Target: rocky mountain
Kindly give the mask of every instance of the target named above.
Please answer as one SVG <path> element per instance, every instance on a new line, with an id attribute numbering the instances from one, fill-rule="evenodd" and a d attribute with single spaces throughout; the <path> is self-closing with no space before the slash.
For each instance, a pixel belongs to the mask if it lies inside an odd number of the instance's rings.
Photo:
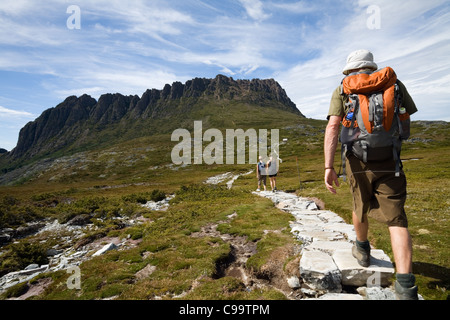
<path id="1" fill-rule="evenodd" d="M 20 132 L 17 146 L 10 152 L 3 154 L 0 165 L 3 172 L 12 170 L 17 164 L 36 159 L 40 159 L 70 150 L 78 151 L 118 139 L 133 138 L 156 133 L 169 132 L 179 125 L 181 119 L 192 119 L 200 114 L 219 118 L 220 114 L 215 109 L 208 112 L 212 105 L 238 103 L 255 106 L 261 108 L 275 108 L 298 115 L 303 116 L 286 94 L 285 90 L 273 79 L 236 80 L 219 74 L 214 79 L 196 78 L 188 81 L 184 84 L 176 81 L 172 85 L 166 84 L 162 90 L 149 89 L 140 97 L 136 95 L 125 96 L 121 94 L 104 94 L 97 100 L 87 95 L 77 96 L 70 96 L 57 106 L 44 111 L 36 120 L 27 124 Z"/>

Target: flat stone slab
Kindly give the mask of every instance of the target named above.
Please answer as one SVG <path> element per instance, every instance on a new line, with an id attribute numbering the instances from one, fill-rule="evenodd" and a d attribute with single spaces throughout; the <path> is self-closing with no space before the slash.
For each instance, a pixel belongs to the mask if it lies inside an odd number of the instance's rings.
<path id="1" fill-rule="evenodd" d="M 319 217 L 323 219 L 329 223 L 345 223 L 345 220 L 341 217 L 335 213 L 331 211 L 325 210 L 320 210 L 319 213 Z"/>
<path id="2" fill-rule="evenodd" d="M 334 241 L 343 240 L 346 238 L 341 233 L 332 231 L 316 230 L 301 230 L 296 233 L 297 238 L 301 241 L 303 242 L 324 241 Z"/>
<path id="3" fill-rule="evenodd" d="M 312 224 L 316 225 L 321 224 L 325 224 L 325 222 L 316 215 L 314 214 L 308 214 L 300 213 L 294 214 L 294 212 L 290 213 L 296 218 L 296 222 L 297 222 L 304 225 L 307 224 Z"/>
<path id="4" fill-rule="evenodd" d="M 310 287 L 317 290 L 326 290 L 330 292 L 342 292 L 341 279 L 341 274 L 331 256 L 326 253 L 319 251 L 306 251 L 302 256 L 300 262 L 300 275 L 304 282 Z"/>
<path id="5" fill-rule="evenodd" d="M 349 241 L 354 242 L 356 241 L 356 234 L 354 230 L 354 226 L 349 224 L 343 223 L 327 223 L 329 224 L 324 224 L 323 228 L 327 230 L 336 231 L 334 232 L 339 232 L 345 235 Z"/>
<path id="6" fill-rule="evenodd" d="M 358 286 L 389 286 L 392 277 L 395 271 L 392 263 L 387 255 L 382 250 L 374 249 L 371 250 L 371 265 L 367 268 L 360 266 L 352 255 L 351 250 L 344 249 L 342 250 L 337 250 L 333 253 L 332 257 L 337 267 L 341 273 L 343 285 Z"/>
<path id="7" fill-rule="evenodd" d="M 278 208 L 286 211 L 301 210 L 318 210 L 317 206 L 314 201 L 310 200 L 306 200 L 298 201 L 295 199 L 287 199 L 289 200 L 284 200 L 279 202 L 276 206 Z"/>
<path id="8" fill-rule="evenodd" d="M 297 217 L 301 218 L 303 216 L 307 215 L 311 215 L 316 216 L 320 214 L 320 211 L 316 210 L 309 210 L 305 209 L 305 210 L 294 209 L 292 210 L 285 210 L 283 211 L 288 211 L 295 217 L 299 216 Z"/>
<path id="9" fill-rule="evenodd" d="M 278 192 L 274 193 L 270 191 L 264 191 L 256 192 L 256 191 L 251 193 L 271 199 L 275 204 L 277 204 L 283 201 L 292 199 L 296 200 L 299 197 L 294 194 L 282 192 Z"/>
<path id="10" fill-rule="evenodd" d="M 316 298 L 306 299 L 309 300 L 364 300 L 364 299 L 361 295 L 357 294 L 339 293 L 328 293 Z"/>
<path id="11" fill-rule="evenodd" d="M 351 250 L 352 246 L 353 246 L 350 242 L 344 241 L 313 241 L 313 242 L 304 247 L 303 246 L 302 252 L 307 251 L 321 251 L 327 253 L 331 255 L 337 250 Z"/>
<path id="12" fill-rule="evenodd" d="M 311 225 L 304 225 L 297 223 L 293 223 L 290 225 L 291 229 L 291 233 L 295 235 L 297 239 L 305 243 L 316 241 L 331 241 L 346 240 L 342 233 L 329 230 L 325 230 L 319 225 L 309 224 Z"/>
<path id="13" fill-rule="evenodd" d="M 291 232 L 313 231 L 321 231 L 325 230 L 319 225 L 313 224 L 305 224 L 294 222 L 290 224 L 291 230 Z"/>

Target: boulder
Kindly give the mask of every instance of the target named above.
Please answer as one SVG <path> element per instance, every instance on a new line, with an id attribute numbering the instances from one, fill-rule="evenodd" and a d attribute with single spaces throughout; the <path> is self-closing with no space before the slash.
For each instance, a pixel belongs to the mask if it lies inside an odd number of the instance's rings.
<path id="1" fill-rule="evenodd" d="M 363 296 L 364 296 L 366 300 L 396 300 L 396 298 L 394 290 L 390 288 L 384 288 L 377 286 L 373 286 L 371 287 L 361 287 L 357 289 L 358 293 Z"/>
<path id="2" fill-rule="evenodd" d="M 64 250 L 60 250 L 53 248 L 51 248 L 47 250 L 46 253 L 47 256 L 52 256 L 52 257 L 62 253 L 63 251 Z"/>
<path id="3" fill-rule="evenodd" d="M 326 253 L 319 251 L 305 251 L 302 256 L 300 262 L 300 274 L 304 282 L 310 287 L 317 290 L 323 290 L 336 293 L 342 291 L 341 280 L 341 274 L 331 256 Z"/>
<path id="4" fill-rule="evenodd" d="M 291 199 L 287 200 L 281 201 L 275 206 L 278 208 L 282 210 L 286 209 L 290 209 L 295 203 L 296 202 L 295 199 Z"/>
<path id="5" fill-rule="evenodd" d="M 300 281 L 298 277 L 296 276 L 292 276 L 287 279 L 288 286 L 293 289 L 297 289 L 301 287 Z"/>
<path id="6" fill-rule="evenodd" d="M 23 238 L 31 235 L 36 233 L 46 225 L 42 223 L 31 223 L 31 224 L 23 226 L 18 227 L 15 231 L 14 237 L 17 238 Z"/>
<path id="7" fill-rule="evenodd" d="M 24 270 L 33 270 L 39 268 L 39 265 L 37 264 L 31 264 L 27 266 Z"/>
<path id="8" fill-rule="evenodd" d="M 0 245 L 6 244 L 7 243 L 12 239 L 11 235 L 7 234 L 3 233 L 5 234 L 0 234 Z"/>
<path id="9" fill-rule="evenodd" d="M 110 243 L 104 246 L 104 247 L 93 254 L 93 256 L 99 256 L 111 250 L 117 249 L 118 247 L 114 243 Z"/>
<path id="10" fill-rule="evenodd" d="M 155 270 L 156 272 L 157 267 L 150 264 L 149 264 L 135 274 L 135 276 L 137 280 L 141 280 L 146 278 L 150 276 Z"/>
<path id="11" fill-rule="evenodd" d="M 91 223 L 91 216 L 88 214 L 81 214 L 76 216 L 66 223 L 69 225 L 72 226 L 83 226 L 87 224 Z"/>

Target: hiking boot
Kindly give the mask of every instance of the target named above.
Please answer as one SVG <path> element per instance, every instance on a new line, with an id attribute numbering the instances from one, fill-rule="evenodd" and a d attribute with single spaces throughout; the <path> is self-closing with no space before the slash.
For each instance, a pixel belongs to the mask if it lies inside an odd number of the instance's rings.
<path id="1" fill-rule="evenodd" d="M 418 287 L 414 286 L 410 288 L 405 288 L 401 286 L 398 282 L 399 281 L 395 281 L 395 291 L 397 300 L 418 300 Z"/>
<path id="2" fill-rule="evenodd" d="M 369 267 L 370 265 L 370 246 L 369 249 L 364 249 L 354 244 L 352 248 L 352 253 L 353 257 L 357 259 L 358 264 L 362 266 L 363 267 Z"/>

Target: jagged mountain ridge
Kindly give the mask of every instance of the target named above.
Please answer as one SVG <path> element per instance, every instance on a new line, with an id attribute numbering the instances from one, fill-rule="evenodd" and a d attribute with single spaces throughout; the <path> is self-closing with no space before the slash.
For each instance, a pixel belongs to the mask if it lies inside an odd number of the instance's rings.
<path id="1" fill-rule="evenodd" d="M 42 158 L 68 147 L 80 146 L 90 139 L 94 140 L 97 135 L 110 131 L 108 138 L 122 137 L 131 131 L 140 132 L 133 135 L 145 134 L 156 122 L 183 116 L 190 119 L 193 109 L 206 109 L 211 101 L 240 102 L 262 107 L 275 108 L 303 116 L 294 103 L 290 100 L 285 91 L 274 79 L 235 80 L 229 77 L 218 75 L 214 79 L 196 78 L 188 81 L 184 84 L 176 81 L 172 85 L 166 84 L 162 90 L 154 89 L 149 89 L 140 97 L 136 95 L 125 96 L 119 93 L 103 95 L 97 100 L 85 94 L 79 97 L 70 96 L 57 106 L 46 110 L 34 121 L 30 122 L 21 129 L 17 146 L 6 155 L 10 162 L 24 161 L 35 158 Z M 166 121 L 167 130 L 174 130 L 170 125 L 171 121 Z"/>

